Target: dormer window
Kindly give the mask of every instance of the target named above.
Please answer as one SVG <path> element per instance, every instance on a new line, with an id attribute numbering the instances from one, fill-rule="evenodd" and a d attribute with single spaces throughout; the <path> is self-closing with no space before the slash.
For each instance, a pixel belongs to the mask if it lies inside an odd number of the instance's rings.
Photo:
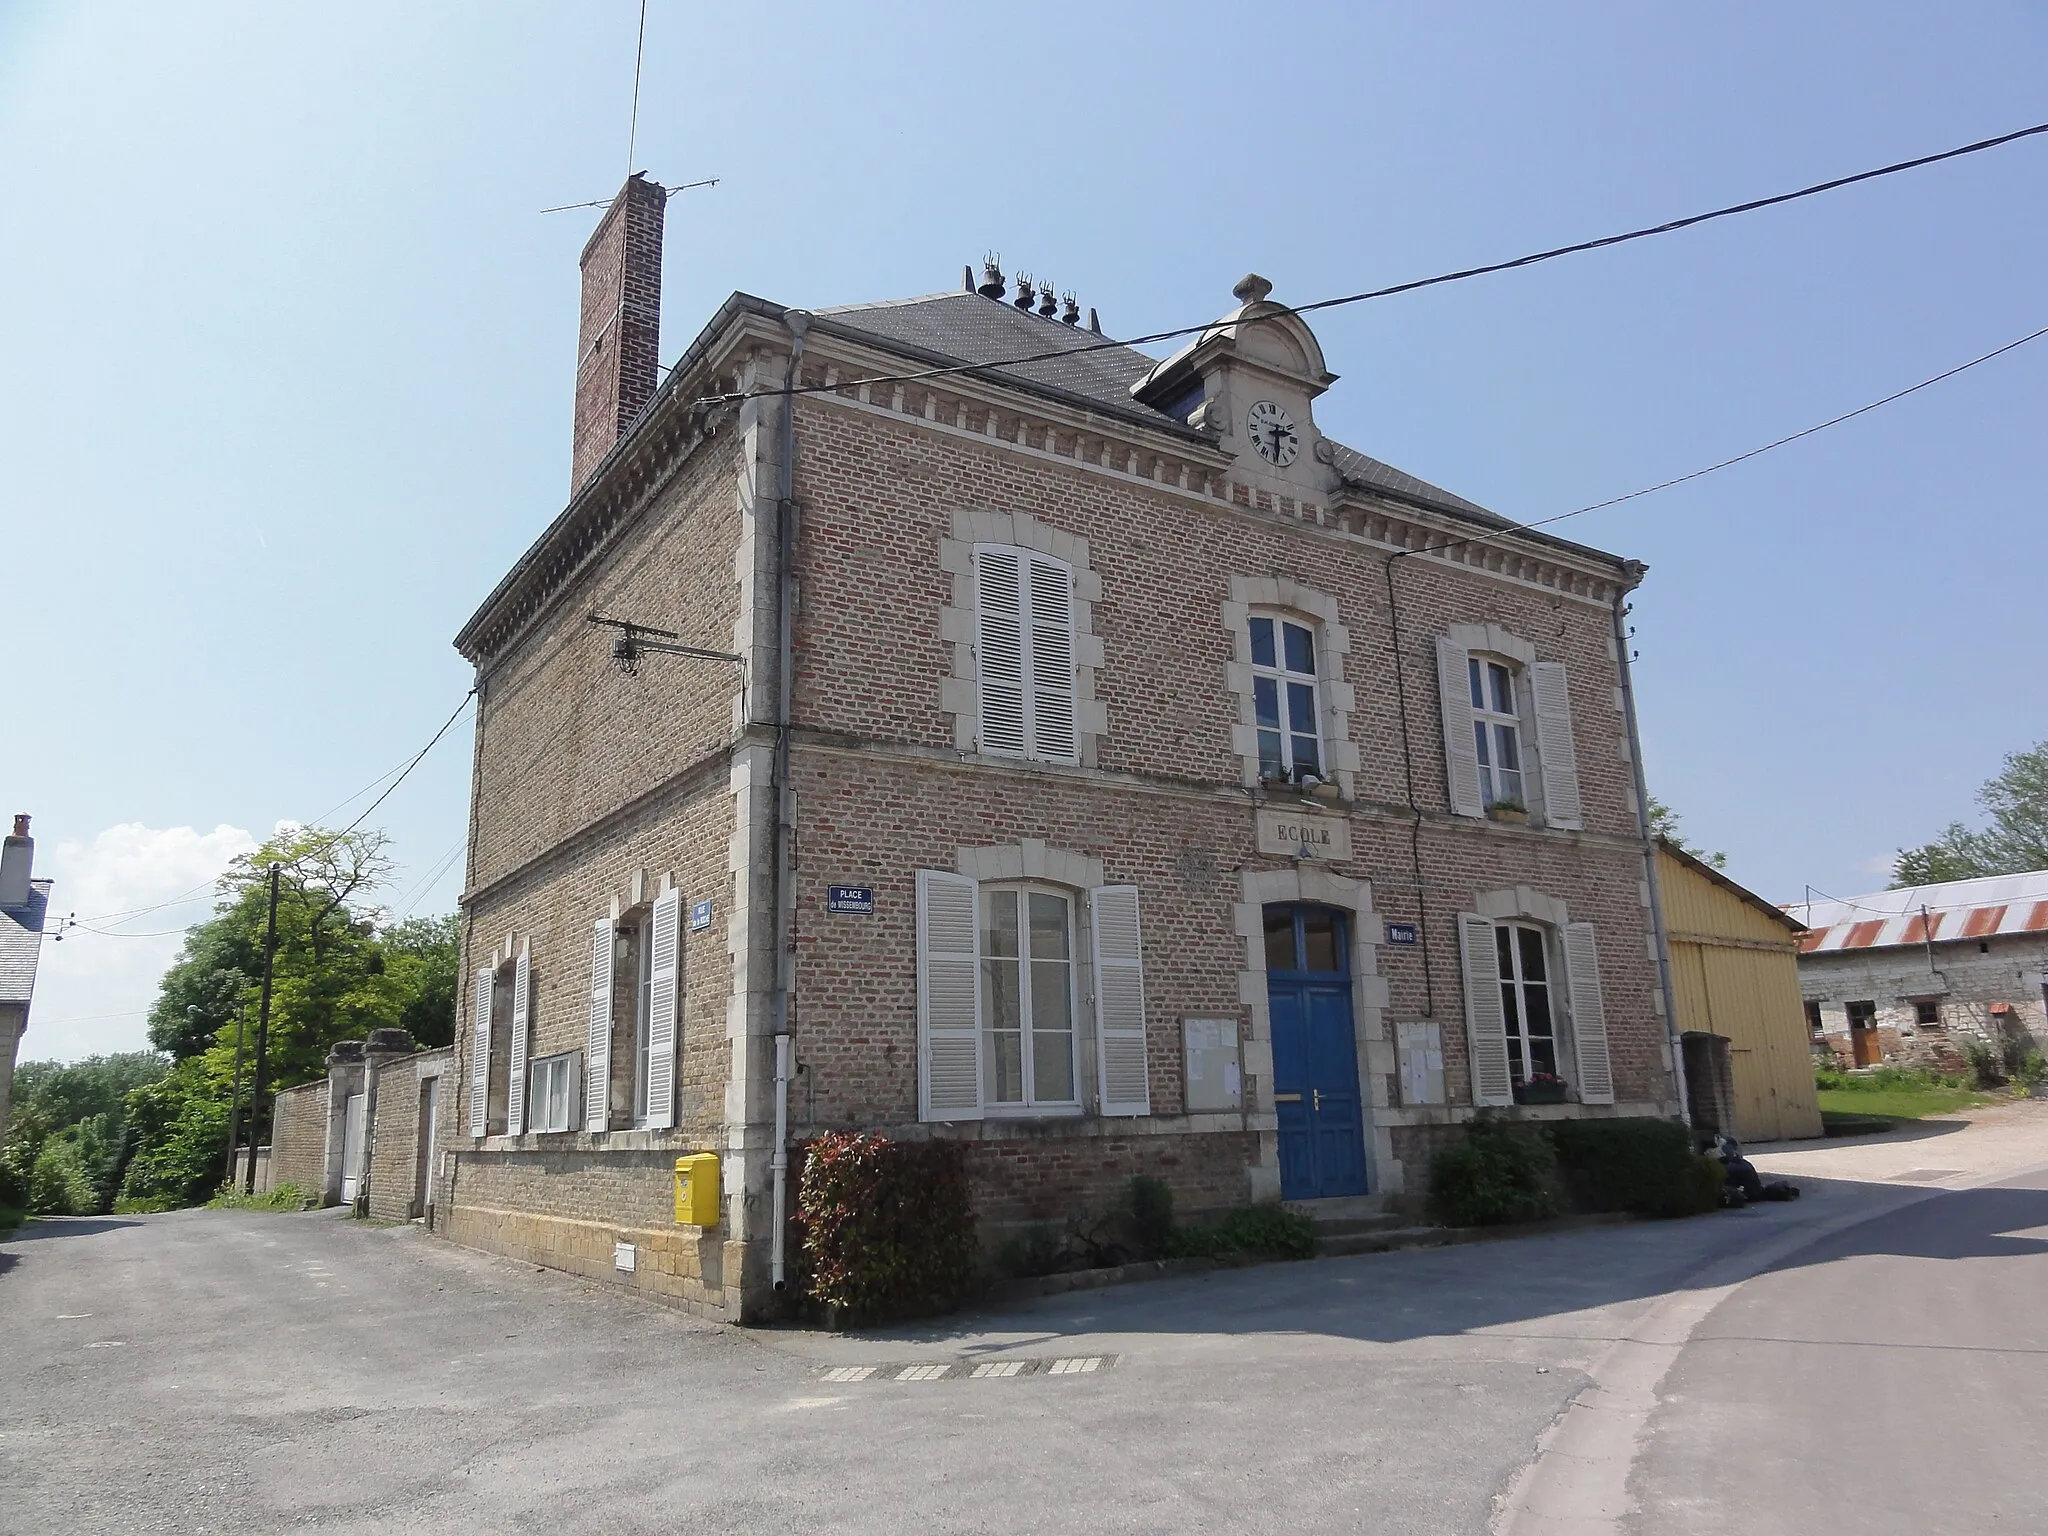
<path id="1" fill-rule="evenodd" d="M 1249 620 L 1255 718 L 1261 778 L 1299 782 L 1306 776 L 1325 777 L 1319 720 L 1315 635 L 1307 625 L 1275 615 L 1255 614 Z"/>

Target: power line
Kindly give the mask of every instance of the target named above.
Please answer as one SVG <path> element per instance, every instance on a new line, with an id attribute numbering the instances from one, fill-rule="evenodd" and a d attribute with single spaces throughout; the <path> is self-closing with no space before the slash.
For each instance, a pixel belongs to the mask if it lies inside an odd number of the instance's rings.
<path id="1" fill-rule="evenodd" d="M 641 0 L 639 13 L 629 138 L 627 174 L 632 175 L 635 149 L 637 142 L 637 110 L 641 79 L 645 26 L 647 10 L 647 0 Z"/>
<path id="2" fill-rule="evenodd" d="M 2042 327 L 1970 360 L 1883 397 L 1777 439 L 1696 470 L 1620 495 L 1569 511 L 1431 545 L 1401 551 L 1395 556 L 1436 553 L 1479 543 L 1538 528 L 1625 503 L 1703 477 L 1816 434 L 1897 401 L 2048 335 L 2048 327 Z"/>
<path id="3" fill-rule="evenodd" d="M 591 208 L 608 207 L 617 199 L 615 195 L 589 201 L 547 208 L 539 211 L 545 213 Z M 662 189 L 666 194 L 673 195 L 682 191 L 720 185 L 721 178 L 713 177 L 697 181 L 670 186 L 665 184 Z"/>
<path id="4" fill-rule="evenodd" d="M 1971 143 L 1771 195 L 1629 231 L 1576 242 L 1496 262 L 1295 306 L 1276 305 L 1273 314 L 1299 315 L 1366 302 L 1525 267 L 1570 255 L 1588 252 L 1687 229 L 1708 222 L 1784 204 L 1861 183 L 1985 151 L 2048 132 L 2047 122 Z M 698 404 L 731 404 L 771 395 L 833 393 L 865 384 L 905 383 L 1129 348 L 1201 334 L 1214 329 L 1219 322 L 1212 320 L 1121 340 L 1110 340 L 977 362 L 955 364 L 813 385 L 727 393 L 702 397 Z"/>
<path id="5" fill-rule="evenodd" d="M 149 906 L 85 918 L 68 917 L 64 926 L 83 929 L 99 936 L 119 938 L 145 938 L 185 932 L 188 927 L 140 932 L 117 932 L 92 926 L 97 923 L 131 920 L 196 899 L 195 893 L 213 889 L 217 881 L 209 881 L 179 896 Z M 469 706 L 476 690 L 470 689 L 450 716 L 419 751 L 397 771 L 397 775 L 356 819 L 343 829 L 316 845 L 312 853 L 324 851 L 353 831 L 388 798 L 456 722 Z M 334 808 L 338 810 L 390 776 L 389 770 L 369 785 L 346 798 Z"/>

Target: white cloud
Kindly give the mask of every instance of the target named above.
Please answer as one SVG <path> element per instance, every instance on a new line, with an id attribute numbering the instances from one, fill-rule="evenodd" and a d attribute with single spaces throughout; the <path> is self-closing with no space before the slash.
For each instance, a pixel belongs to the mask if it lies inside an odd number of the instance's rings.
<path id="1" fill-rule="evenodd" d="M 257 848 L 251 832 L 223 824 L 204 834 L 191 826 L 156 829 L 130 822 L 105 829 L 88 844 L 61 842 L 52 850 L 38 849 L 35 874 L 55 881 L 50 900 L 51 931 L 60 919 L 75 913 L 80 922 L 60 942 L 44 941 L 28 1031 L 21 1043 L 21 1058 L 74 1060 L 87 1055 L 147 1048 L 146 1015 L 163 972 L 181 948 L 184 929 L 212 915 L 213 881 L 234 858 Z"/>

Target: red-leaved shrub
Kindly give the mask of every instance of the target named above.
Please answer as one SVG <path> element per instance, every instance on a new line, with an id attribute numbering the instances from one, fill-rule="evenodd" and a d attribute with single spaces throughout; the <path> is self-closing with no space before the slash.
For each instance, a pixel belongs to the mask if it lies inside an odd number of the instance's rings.
<path id="1" fill-rule="evenodd" d="M 807 1144 L 799 1188 L 798 1215 L 803 1237 L 804 1276 L 812 1299 L 845 1312 L 848 1321 L 865 1323 L 946 1310 L 961 1302 L 973 1278 L 978 1247 L 963 1145 L 948 1141 L 897 1142 L 876 1133 L 824 1134 Z"/>

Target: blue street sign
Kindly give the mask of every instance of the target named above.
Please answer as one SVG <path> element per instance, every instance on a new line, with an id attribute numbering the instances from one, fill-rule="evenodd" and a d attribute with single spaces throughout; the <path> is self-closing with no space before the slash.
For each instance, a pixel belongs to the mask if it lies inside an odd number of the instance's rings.
<path id="1" fill-rule="evenodd" d="M 872 915 L 875 910 L 874 893 L 872 887 L 844 886 L 829 886 L 827 905 L 828 912 Z"/>
<path id="2" fill-rule="evenodd" d="M 709 928 L 712 917 L 712 900 L 706 899 L 693 904 L 690 911 L 690 930 L 699 931 Z"/>
<path id="3" fill-rule="evenodd" d="M 1391 945 L 1404 945 L 1411 946 L 1418 943 L 1418 925 L 1413 923 L 1388 922 L 1386 926 L 1386 942 Z"/>

